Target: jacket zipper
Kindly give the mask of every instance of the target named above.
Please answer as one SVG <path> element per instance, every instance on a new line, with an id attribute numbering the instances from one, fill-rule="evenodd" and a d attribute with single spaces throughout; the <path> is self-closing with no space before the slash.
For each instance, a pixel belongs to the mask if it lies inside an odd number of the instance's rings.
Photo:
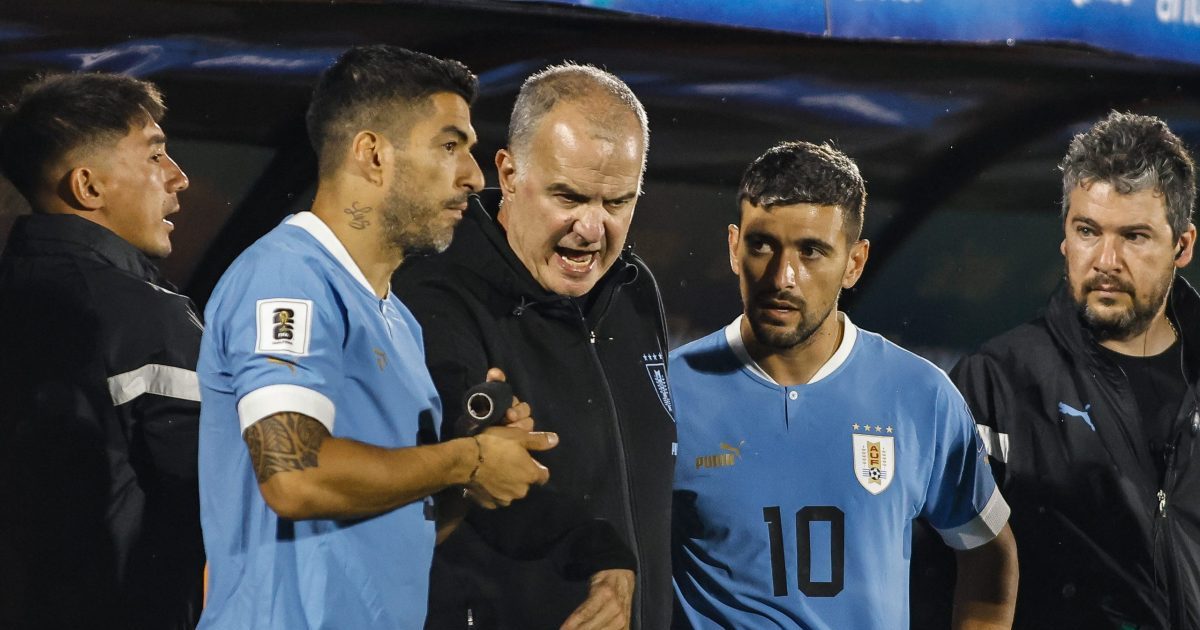
<path id="1" fill-rule="evenodd" d="M 572 301 L 579 316 L 580 325 L 588 336 L 590 353 L 596 367 L 603 375 L 603 388 L 611 411 L 619 446 L 617 453 L 621 474 L 621 482 L 622 497 L 627 508 L 625 515 L 631 543 L 640 569 L 643 557 L 637 533 L 630 484 L 630 474 L 625 450 L 626 444 L 618 412 L 603 364 L 596 348 L 596 331 L 589 327 L 586 318 L 576 302 Z M 631 612 L 631 627 L 642 627 L 640 615 L 644 608 L 644 588 L 634 588 L 636 604 Z M 597 322 L 597 328 L 607 314 L 607 305 Z M 632 614 L 636 611 L 637 615 Z"/>
<path id="2" fill-rule="evenodd" d="M 1185 628 L 1187 623 L 1187 608 L 1178 580 L 1172 578 L 1178 574 L 1171 557 L 1165 551 L 1172 549 L 1171 532 L 1166 520 L 1168 516 L 1168 497 L 1174 490 L 1178 480 L 1176 466 L 1178 459 L 1178 448 L 1186 432 L 1190 431 L 1193 422 L 1200 417 L 1200 410 L 1193 406 L 1191 413 L 1186 416 L 1187 423 L 1178 430 L 1172 443 L 1168 446 L 1163 488 L 1158 492 L 1159 504 L 1159 518 L 1155 520 L 1155 542 L 1157 543 L 1160 528 L 1164 538 L 1162 546 L 1156 544 L 1155 555 L 1157 561 L 1159 547 L 1163 550 L 1164 569 L 1168 581 L 1164 584 L 1168 602 L 1168 628 Z M 1189 459 L 1195 440 L 1194 436 L 1189 439 Z M 1157 573 L 1158 565 L 1156 560 L 1155 567 Z"/>
<path id="3" fill-rule="evenodd" d="M 1158 501 L 1158 518 L 1155 519 L 1154 542 L 1155 573 L 1157 579 L 1161 557 L 1163 581 L 1162 586 L 1167 599 L 1167 610 L 1168 628 L 1175 627 L 1176 615 L 1181 614 L 1182 610 L 1178 609 L 1176 596 L 1179 585 L 1174 577 L 1176 573 L 1168 551 L 1172 548 L 1170 527 L 1167 521 L 1169 508 L 1168 498 L 1174 490 L 1176 479 L 1176 472 L 1175 468 L 1177 447 L 1182 435 L 1182 431 L 1175 436 L 1175 440 L 1167 446 L 1166 463 L 1163 484 L 1157 495 Z M 1163 540 L 1159 541 L 1160 535 Z"/>
<path id="4" fill-rule="evenodd" d="M 1156 508 L 1152 517 L 1152 545 L 1151 554 L 1153 574 L 1155 585 L 1161 588 L 1167 600 L 1167 614 L 1168 624 L 1173 623 L 1174 611 L 1172 592 L 1173 588 L 1171 574 L 1170 560 L 1162 550 L 1169 549 L 1169 541 L 1159 539 L 1169 537 L 1169 527 L 1166 521 L 1167 517 L 1168 501 L 1173 490 L 1174 481 L 1175 449 L 1182 432 L 1175 435 L 1175 440 L 1167 446 L 1167 458 L 1162 479 L 1154 479 L 1158 489 L 1154 496 Z M 1130 389 L 1130 395 L 1133 395 L 1128 376 L 1119 364 L 1118 369 L 1126 387 Z M 1093 372 L 1093 379 L 1100 385 L 1099 375 Z M 1135 453 L 1137 449 L 1131 444 Z"/>

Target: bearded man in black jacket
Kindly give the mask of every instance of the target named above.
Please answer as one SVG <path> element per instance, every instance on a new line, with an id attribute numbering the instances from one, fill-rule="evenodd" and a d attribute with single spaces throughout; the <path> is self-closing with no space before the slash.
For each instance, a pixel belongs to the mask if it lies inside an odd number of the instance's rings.
<path id="1" fill-rule="evenodd" d="M 667 341 L 660 295 L 648 268 L 624 243 L 640 191 L 648 142 L 648 124 L 641 103 L 618 77 L 591 67 L 571 64 L 551 67 L 530 77 L 520 90 L 510 122 L 508 146 L 496 155 L 501 190 L 489 190 L 473 200 L 446 253 L 405 265 L 395 278 L 396 291 L 423 325 L 429 369 L 448 409 L 494 365 L 504 370 L 517 395 L 535 409 L 541 429 L 559 433 L 559 448 L 537 456 L 552 471 L 549 483 L 513 506 L 493 511 L 470 508 L 462 525 L 435 551 L 427 628 L 667 628 L 671 611 L 669 543 L 670 498 L 675 430 L 666 373 Z"/>
<path id="2" fill-rule="evenodd" d="M 1192 260 L 1197 231 L 1190 219 L 1196 194 L 1194 164 L 1180 140 L 1157 118 L 1115 112 L 1085 133 L 1075 137 L 1062 163 L 1065 283 L 1052 298 L 1043 316 L 994 339 L 959 364 L 951 375 L 970 405 L 989 451 L 995 474 L 1012 508 L 1011 524 L 1017 541 L 1022 572 L 1014 628 L 1065 629 L 1133 628 L 1186 630 L 1200 627 L 1200 464 L 1195 444 L 1200 427 L 1196 391 L 1200 368 L 1200 297 L 1176 272 Z"/>

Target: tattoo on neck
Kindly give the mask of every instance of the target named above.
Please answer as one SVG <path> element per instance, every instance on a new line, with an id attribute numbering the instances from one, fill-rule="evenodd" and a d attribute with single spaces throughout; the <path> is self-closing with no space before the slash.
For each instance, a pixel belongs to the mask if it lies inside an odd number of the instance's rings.
<path id="1" fill-rule="evenodd" d="M 370 224 L 370 220 L 366 218 L 366 215 L 372 212 L 372 208 L 368 206 L 361 207 L 357 206 L 359 202 L 354 201 L 349 208 L 345 208 L 343 211 L 351 217 L 350 226 L 355 229 L 360 230 L 367 228 Z"/>
<path id="2" fill-rule="evenodd" d="M 253 424 L 245 432 L 243 438 L 249 449 L 257 480 L 261 484 L 277 473 L 316 467 L 318 463 L 318 452 L 323 441 L 329 434 L 324 425 L 310 417 L 300 413 L 282 412 L 265 418 Z"/>

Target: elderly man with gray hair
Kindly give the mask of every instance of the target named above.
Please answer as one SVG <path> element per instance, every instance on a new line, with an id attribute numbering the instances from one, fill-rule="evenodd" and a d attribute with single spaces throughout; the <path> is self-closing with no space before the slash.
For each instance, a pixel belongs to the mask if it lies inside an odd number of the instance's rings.
<path id="1" fill-rule="evenodd" d="M 511 118 L 507 147 L 496 154 L 500 190 L 486 190 L 473 200 L 446 253 L 406 265 L 395 278 L 395 289 L 423 326 L 428 365 L 444 405 L 451 406 L 494 365 L 504 370 L 517 396 L 533 406 L 541 429 L 559 433 L 559 448 L 537 456 L 551 471 L 550 481 L 510 507 L 490 511 L 464 506 L 465 520 L 435 552 L 427 628 L 667 628 L 671 611 L 669 527 L 675 424 L 666 374 L 667 339 L 659 291 L 649 270 L 625 243 L 640 191 L 648 144 L 648 123 L 642 104 L 618 77 L 590 66 L 563 64 L 530 76 L 520 90 Z M 446 438 L 455 437 L 453 423 L 444 423 Z M 439 521 L 454 521 L 444 509 Z"/>

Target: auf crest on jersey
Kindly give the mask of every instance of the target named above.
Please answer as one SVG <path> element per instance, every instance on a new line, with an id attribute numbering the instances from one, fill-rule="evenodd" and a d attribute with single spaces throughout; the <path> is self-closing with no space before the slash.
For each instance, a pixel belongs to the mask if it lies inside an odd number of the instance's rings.
<path id="1" fill-rule="evenodd" d="M 856 478 L 862 487 L 875 496 L 888 488 L 894 476 L 895 444 L 893 435 L 881 435 L 882 431 L 875 431 L 873 426 L 865 424 L 864 429 L 873 433 L 860 433 L 856 432 L 852 434 L 853 455 L 853 468 Z M 894 430 L 888 425 L 885 432 L 890 433 Z M 858 429 L 857 423 L 853 428 Z"/>

